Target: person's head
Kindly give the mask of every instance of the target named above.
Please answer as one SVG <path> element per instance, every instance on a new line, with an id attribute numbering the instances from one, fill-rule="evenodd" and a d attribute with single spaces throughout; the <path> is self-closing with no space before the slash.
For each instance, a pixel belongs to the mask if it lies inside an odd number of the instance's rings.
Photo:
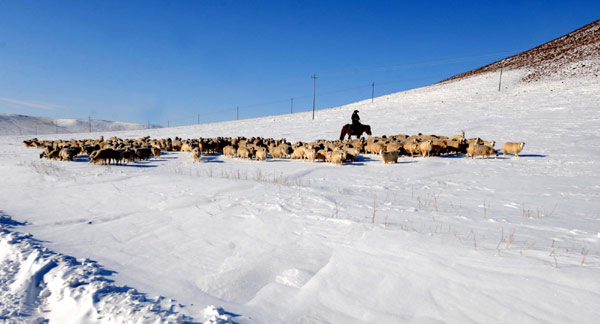
<path id="1" fill-rule="evenodd" d="M 355 114 L 360 112 L 357 110 L 354 111 Z"/>

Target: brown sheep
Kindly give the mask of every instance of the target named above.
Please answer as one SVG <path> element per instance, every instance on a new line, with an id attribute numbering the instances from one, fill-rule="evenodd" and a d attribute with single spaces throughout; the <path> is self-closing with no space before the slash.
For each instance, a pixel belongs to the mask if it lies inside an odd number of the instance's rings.
<path id="1" fill-rule="evenodd" d="M 515 142 L 507 142 L 502 145 L 502 149 L 503 155 L 504 157 L 507 153 L 509 154 L 513 154 L 517 157 L 519 157 L 518 153 L 519 153 L 523 150 L 525 143 L 526 142 L 513 143 Z"/>
<path id="2" fill-rule="evenodd" d="M 328 155 L 326 150 L 322 149 L 318 150 L 317 150 L 315 154 L 315 160 L 327 161 L 328 159 Z"/>
<path id="3" fill-rule="evenodd" d="M 136 148 L 134 151 L 137 157 L 138 158 L 142 160 L 148 160 L 152 154 L 151 150 L 148 148 Z"/>
<path id="4" fill-rule="evenodd" d="M 161 155 L 161 148 L 159 147 L 153 147 L 155 146 L 151 147 L 151 151 L 153 156 L 156 158 L 160 157 Z"/>
<path id="5" fill-rule="evenodd" d="M 126 149 L 128 150 L 121 151 L 121 155 L 122 159 L 126 162 L 135 162 L 135 160 L 136 156 L 134 151 L 132 150 Z"/>
<path id="6" fill-rule="evenodd" d="M 102 150 L 94 151 L 90 157 L 90 163 L 97 164 L 100 162 L 103 164 L 108 165 L 113 161 L 116 164 L 120 163 L 121 159 L 121 152 L 115 150 L 110 148 L 100 149 Z"/>
<path id="7" fill-rule="evenodd" d="M 483 159 L 492 155 L 494 155 L 498 156 L 498 152 L 492 147 L 486 145 L 472 144 L 468 147 L 466 158 L 470 155 L 473 160 L 475 156 L 482 156 Z"/>

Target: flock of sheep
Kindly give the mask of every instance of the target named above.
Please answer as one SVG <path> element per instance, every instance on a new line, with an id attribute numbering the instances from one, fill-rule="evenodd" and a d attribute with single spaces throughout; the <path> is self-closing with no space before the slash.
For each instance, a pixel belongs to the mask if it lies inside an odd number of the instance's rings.
<path id="1" fill-rule="evenodd" d="M 307 160 L 311 162 L 320 161 L 338 164 L 355 161 L 360 154 L 379 154 L 384 163 L 396 163 L 399 157 L 404 155 L 413 157 L 417 155 L 424 157 L 463 154 L 472 159 L 476 156 L 488 157 L 498 155 L 494 141 L 488 141 L 478 138 L 466 139 L 463 131 L 462 134 L 449 137 L 434 135 L 400 135 L 363 138 L 343 141 L 318 140 L 310 143 L 303 142 L 289 143 L 285 139 L 232 137 L 182 139 L 178 137 L 157 139 L 152 139 L 148 136 L 137 139 L 122 139 L 117 137 L 79 140 L 39 140 L 35 138 L 24 141 L 25 146 L 45 149 L 39 157 L 56 160 L 69 161 L 80 155 L 88 155 L 90 164 L 118 164 L 146 160 L 153 156 L 159 157 L 162 151 L 173 151 L 190 152 L 194 162 L 198 162 L 203 154 L 222 154 L 227 157 L 264 161 L 270 158 Z M 524 146 L 524 142 L 515 143 L 507 142 L 502 147 L 503 154 L 513 154 L 518 157 Z"/>

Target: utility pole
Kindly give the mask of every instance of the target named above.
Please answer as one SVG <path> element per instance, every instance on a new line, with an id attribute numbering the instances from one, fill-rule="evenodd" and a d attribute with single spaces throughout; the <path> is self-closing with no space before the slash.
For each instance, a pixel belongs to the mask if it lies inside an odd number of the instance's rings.
<path id="1" fill-rule="evenodd" d="M 88 117 L 89 129 L 90 134 L 92 132 L 91 125 L 91 116 Z"/>
<path id="2" fill-rule="evenodd" d="M 53 123 L 55 126 L 55 133 L 58 134 L 58 126 L 56 122 L 53 122 Z"/>
<path id="3" fill-rule="evenodd" d="M 372 86 L 372 102 L 373 104 L 374 96 L 374 84 L 375 84 L 373 81 Z"/>
<path id="4" fill-rule="evenodd" d="M 499 84 L 498 90 L 500 93 L 501 89 L 501 83 L 503 70 L 504 66 L 504 61 L 502 64 L 500 75 Z"/>
<path id="5" fill-rule="evenodd" d="M 148 119 L 147 125 L 147 129 L 150 129 L 150 123 Z"/>
<path id="6" fill-rule="evenodd" d="M 316 73 L 312 76 L 313 80 L 313 113 L 312 118 L 314 121 L 315 111 L 315 98 L 316 82 L 317 76 L 316 78 Z"/>
<path id="7" fill-rule="evenodd" d="M 290 112 L 292 115 L 293 111 L 293 96 L 291 99 L 291 108 Z"/>
<path id="8" fill-rule="evenodd" d="M 236 120 L 239 120 L 239 106 L 237 106 L 236 109 Z"/>
<path id="9" fill-rule="evenodd" d="M 168 128 L 170 128 L 170 120 L 168 120 Z"/>
<path id="10" fill-rule="evenodd" d="M 197 124 L 200 124 L 200 114 L 198 114 L 197 117 Z"/>

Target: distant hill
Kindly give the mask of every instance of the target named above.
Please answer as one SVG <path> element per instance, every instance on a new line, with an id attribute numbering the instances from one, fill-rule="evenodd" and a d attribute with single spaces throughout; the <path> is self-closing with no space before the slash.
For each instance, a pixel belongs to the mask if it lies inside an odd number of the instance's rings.
<path id="1" fill-rule="evenodd" d="M 7 135 L 32 135 L 55 134 L 81 133 L 90 132 L 90 127 L 92 132 L 115 131 L 147 129 L 148 125 L 143 124 L 123 122 L 92 119 L 62 119 L 21 115 L 11 114 L 0 114 L 0 136 Z M 150 128 L 160 128 L 160 126 L 150 125 Z"/>
<path id="2" fill-rule="evenodd" d="M 600 76 L 600 19 L 572 32 L 553 40 L 529 50 L 482 67 L 452 77 L 442 82 L 460 79 L 483 73 L 498 71 L 503 67 L 505 71 L 515 69 L 524 69 L 529 71 L 521 80 L 527 82 L 550 78 L 562 78 L 581 75 Z"/>

